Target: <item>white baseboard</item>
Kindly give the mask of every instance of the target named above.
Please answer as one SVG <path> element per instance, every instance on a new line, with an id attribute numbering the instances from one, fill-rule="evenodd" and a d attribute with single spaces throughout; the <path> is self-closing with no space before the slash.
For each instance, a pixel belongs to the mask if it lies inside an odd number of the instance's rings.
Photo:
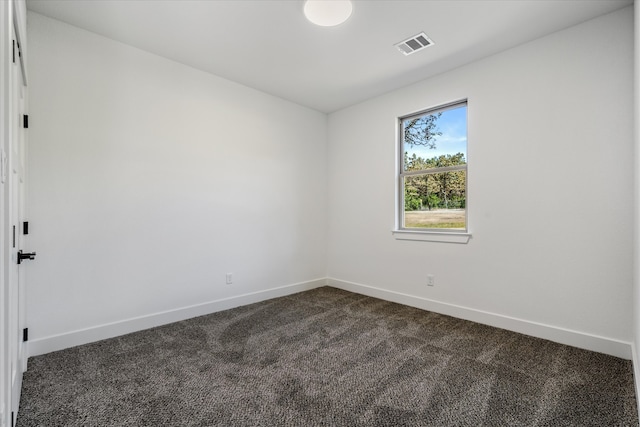
<path id="1" fill-rule="evenodd" d="M 351 282 L 328 278 L 327 285 L 332 287 L 410 306 L 488 325 L 584 349 L 598 352 L 630 360 L 632 359 L 632 343 L 553 326 L 529 321 L 461 306 L 436 301 L 416 296 L 391 291 Z M 639 368 L 634 357 L 634 365 L 636 375 Z"/>
<path id="2" fill-rule="evenodd" d="M 121 321 L 47 337 L 29 340 L 27 350 L 30 357 L 119 336 L 138 331 L 237 307 L 312 289 L 326 285 L 326 278 L 309 281 L 221 299 L 187 307 L 138 317 Z"/>
<path id="3" fill-rule="evenodd" d="M 638 398 L 640 395 L 640 361 L 638 358 L 637 348 L 635 342 L 631 344 L 632 350 L 632 359 L 634 382 L 635 388 L 636 402 L 638 409 L 638 414 L 640 414 L 640 399 Z"/>
<path id="4" fill-rule="evenodd" d="M 636 387 L 640 389 L 640 363 L 635 352 L 635 348 L 631 343 L 571 330 L 446 303 L 351 282 L 329 278 L 309 281 L 231 297 L 173 310 L 139 317 L 56 335 L 30 340 L 27 349 L 29 357 L 43 354 L 122 335 L 191 318 L 316 288 L 326 285 L 345 290 L 459 318 L 521 333 L 576 347 L 611 355 L 633 361 Z"/>

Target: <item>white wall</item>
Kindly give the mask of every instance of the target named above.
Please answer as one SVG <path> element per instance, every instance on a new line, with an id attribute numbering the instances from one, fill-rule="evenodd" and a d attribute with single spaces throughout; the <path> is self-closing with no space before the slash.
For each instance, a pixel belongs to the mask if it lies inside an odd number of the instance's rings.
<path id="1" fill-rule="evenodd" d="M 334 285 L 582 346 L 630 358 L 632 334 L 633 162 L 633 9 L 629 7 L 338 112 L 329 115 L 329 218 L 328 273 Z M 394 240 L 391 234 L 394 224 L 396 117 L 463 98 L 469 98 L 468 191 L 469 226 L 473 236 L 467 245 Z M 436 286 L 428 289 L 425 276 L 434 273 Z"/>
<path id="2" fill-rule="evenodd" d="M 28 17 L 31 55 L 30 120 L 29 141 L 31 250 L 37 250 L 37 261 L 29 263 L 28 316 L 32 355 L 180 318 L 322 284 L 326 271 L 326 115 L 30 12 Z M 202 304 L 199 309 L 165 316 L 161 314 Z M 225 285 L 226 272 L 233 272 L 234 284 Z M 275 288 L 299 284 L 282 290 Z"/>
<path id="3" fill-rule="evenodd" d="M 38 252 L 37 262 L 29 263 L 28 321 L 31 355 L 320 284 L 328 274 L 333 285 L 629 358 L 632 339 L 633 225 L 633 116 L 632 111 L 633 11 L 627 8 L 330 115 L 324 115 L 41 16 L 30 13 L 30 212 L 32 249 Z M 394 240 L 391 234 L 394 224 L 396 117 L 461 98 L 469 98 L 469 225 L 474 238 L 465 245 Z M 234 272 L 235 284 L 224 285 L 224 273 Z M 425 287 L 428 273 L 435 274 L 436 287 Z"/>

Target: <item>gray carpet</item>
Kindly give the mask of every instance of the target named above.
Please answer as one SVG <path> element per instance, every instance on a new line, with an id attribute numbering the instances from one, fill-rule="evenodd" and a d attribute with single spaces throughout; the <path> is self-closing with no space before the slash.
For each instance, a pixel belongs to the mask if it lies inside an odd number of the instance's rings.
<path id="1" fill-rule="evenodd" d="M 25 376 L 18 426 L 461 426 L 638 426 L 631 362 L 327 287 L 309 291 L 32 358 Z"/>

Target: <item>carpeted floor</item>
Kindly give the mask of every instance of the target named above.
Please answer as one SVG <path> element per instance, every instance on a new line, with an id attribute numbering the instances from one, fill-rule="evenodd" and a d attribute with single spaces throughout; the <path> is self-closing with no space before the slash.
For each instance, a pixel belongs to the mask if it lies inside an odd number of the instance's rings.
<path id="1" fill-rule="evenodd" d="M 18 426 L 463 426 L 638 426 L 631 362 L 327 287 L 309 291 L 32 358 L 25 376 Z"/>

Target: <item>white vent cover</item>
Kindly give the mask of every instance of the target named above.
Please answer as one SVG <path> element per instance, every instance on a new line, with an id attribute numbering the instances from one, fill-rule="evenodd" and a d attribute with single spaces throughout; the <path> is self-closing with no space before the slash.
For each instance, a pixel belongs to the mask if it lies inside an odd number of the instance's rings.
<path id="1" fill-rule="evenodd" d="M 394 45 L 401 52 L 406 56 L 416 52 L 430 46 L 434 44 L 432 40 L 423 32 L 410 38 L 398 43 Z"/>

